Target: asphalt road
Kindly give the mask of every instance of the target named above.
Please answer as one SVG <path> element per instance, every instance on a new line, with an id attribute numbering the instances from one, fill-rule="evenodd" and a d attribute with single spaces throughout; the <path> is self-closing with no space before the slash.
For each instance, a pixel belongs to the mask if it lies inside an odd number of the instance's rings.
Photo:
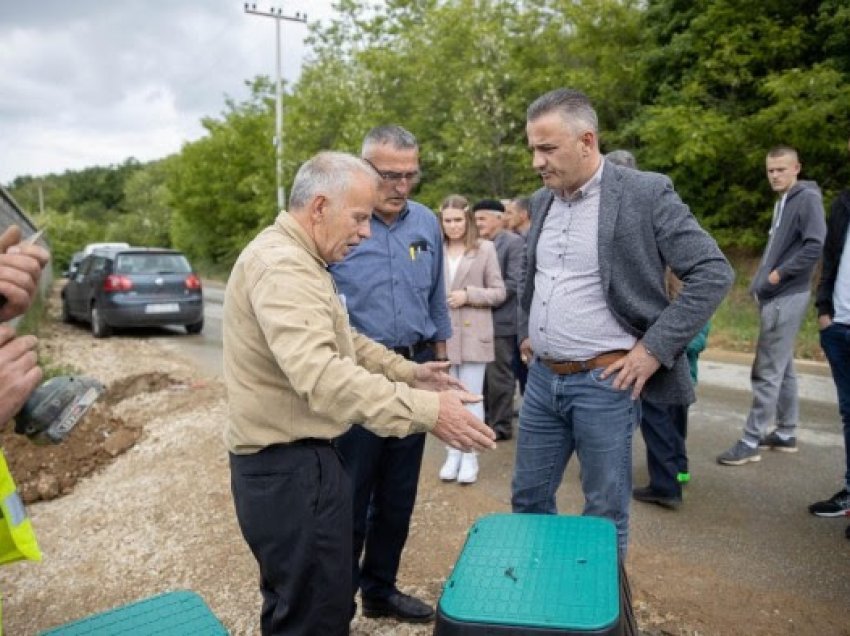
<path id="1" fill-rule="evenodd" d="M 709 352 L 701 362 L 698 402 L 692 407 L 688 443 L 693 481 L 686 488 L 684 507 L 675 512 L 635 502 L 632 509 L 632 550 L 636 552 L 659 552 L 697 573 L 711 571 L 751 589 L 759 589 L 767 599 L 774 593 L 846 608 L 850 625 L 850 543 L 843 535 L 849 519 L 819 519 L 807 514 L 806 505 L 840 490 L 844 459 L 834 389 L 825 365 L 801 364 L 802 425 L 798 453 L 763 452 L 761 462 L 740 467 L 719 466 L 714 458 L 738 439 L 750 401 L 748 357 Z M 151 336 L 194 360 L 210 375 L 221 375 L 221 327 L 223 290 L 207 284 L 204 335 L 176 337 L 178 330 Z M 475 489 L 492 497 L 495 510 L 509 507 L 509 488 L 514 448 L 511 441 L 481 457 L 481 477 Z M 576 462 L 572 462 L 559 493 L 559 510 L 579 514 L 582 505 Z M 636 486 L 646 483 L 645 453 L 640 434 L 636 435 L 634 469 Z M 443 449 L 431 440 L 427 452 L 430 463 L 438 466 Z M 763 602 L 741 599 L 742 603 L 752 602 L 756 612 Z"/>

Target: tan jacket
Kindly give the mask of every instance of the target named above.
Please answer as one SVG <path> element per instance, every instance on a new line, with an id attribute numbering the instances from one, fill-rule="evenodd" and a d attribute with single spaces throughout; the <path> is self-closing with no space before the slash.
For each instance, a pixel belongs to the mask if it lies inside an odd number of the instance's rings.
<path id="1" fill-rule="evenodd" d="M 459 308 L 449 310 L 453 335 L 447 342 L 447 356 L 453 364 L 468 362 L 490 362 L 494 360 L 493 321 L 492 308 L 504 302 L 506 293 L 494 244 L 490 241 L 480 240 L 478 249 L 466 252 L 462 258 L 452 281 L 449 286 L 449 291 L 465 289 L 468 299 L 467 304 Z M 448 272 L 448 264 L 444 267 Z"/>
<path id="2" fill-rule="evenodd" d="M 335 438 L 347 430 L 353 422 L 360 422 L 378 435 L 400 436 L 432 429 L 436 422 L 439 408 L 438 394 L 411 388 L 406 382 L 412 382 L 416 365 L 352 330 L 325 263 L 318 255 L 314 242 L 290 215 L 283 213 L 245 248 L 234 266 L 225 293 L 223 327 L 224 377 L 228 396 L 229 416 L 224 439 L 229 451 L 240 454 L 254 453 L 269 445 L 307 438 Z"/>

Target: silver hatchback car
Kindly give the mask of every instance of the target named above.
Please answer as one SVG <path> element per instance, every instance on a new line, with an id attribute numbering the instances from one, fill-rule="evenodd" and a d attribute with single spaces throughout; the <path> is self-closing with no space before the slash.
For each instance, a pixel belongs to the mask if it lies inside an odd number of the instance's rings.
<path id="1" fill-rule="evenodd" d="M 183 325 L 188 333 L 197 334 L 203 330 L 203 301 L 201 281 L 182 252 L 167 249 L 131 247 L 96 249 L 83 259 L 62 290 L 62 319 L 67 322 L 78 320 L 90 322 L 93 336 L 100 338 L 109 336 L 116 327 L 158 326 L 175 324 Z"/>

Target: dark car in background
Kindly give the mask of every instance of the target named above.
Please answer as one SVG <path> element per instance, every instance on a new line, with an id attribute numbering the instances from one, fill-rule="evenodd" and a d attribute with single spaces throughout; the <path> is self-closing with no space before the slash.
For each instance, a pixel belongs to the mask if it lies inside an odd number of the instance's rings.
<path id="1" fill-rule="evenodd" d="M 61 292 L 63 321 L 82 320 L 91 324 L 92 335 L 99 338 L 109 336 L 114 328 L 174 325 L 183 325 L 188 333 L 197 334 L 203 330 L 203 302 L 201 281 L 182 252 L 167 249 L 131 247 L 96 249 L 83 258 Z"/>

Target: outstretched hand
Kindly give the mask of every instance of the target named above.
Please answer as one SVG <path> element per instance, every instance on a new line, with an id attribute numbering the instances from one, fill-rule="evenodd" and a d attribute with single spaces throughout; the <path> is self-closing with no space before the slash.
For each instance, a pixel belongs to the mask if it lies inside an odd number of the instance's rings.
<path id="1" fill-rule="evenodd" d="M 414 388 L 433 391 L 440 391 L 453 390 L 468 391 L 462 382 L 448 373 L 449 368 L 451 363 L 446 361 L 438 362 L 433 361 L 424 363 L 418 364 L 415 373 Z"/>
<path id="2" fill-rule="evenodd" d="M 466 452 L 481 451 L 496 448 L 495 439 L 495 432 L 483 422 L 474 416 L 463 404 L 481 401 L 482 396 L 460 391 L 444 391 L 439 394 L 440 405 L 437 423 L 430 432 L 446 444 L 456 449 Z"/>

